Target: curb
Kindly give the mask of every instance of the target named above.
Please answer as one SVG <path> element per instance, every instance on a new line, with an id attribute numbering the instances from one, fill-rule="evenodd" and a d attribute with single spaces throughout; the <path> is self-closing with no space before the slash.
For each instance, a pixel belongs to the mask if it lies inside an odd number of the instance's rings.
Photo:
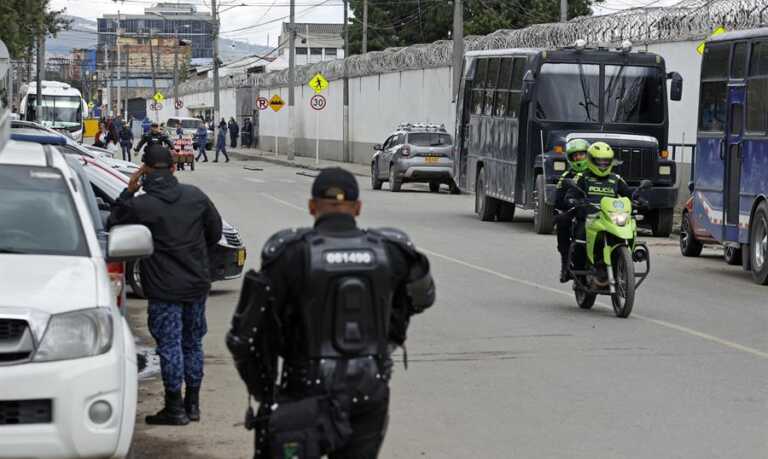
<path id="1" fill-rule="evenodd" d="M 254 155 L 237 152 L 231 152 L 230 156 L 237 159 L 249 161 L 260 161 L 283 166 L 316 171 L 323 169 L 323 167 L 310 164 L 305 164 L 287 160 L 259 155 Z M 347 169 L 351 173 L 356 176 L 363 177 L 370 177 L 369 174 L 357 172 Z M 344 163 L 338 163 L 339 167 L 344 167 Z"/>

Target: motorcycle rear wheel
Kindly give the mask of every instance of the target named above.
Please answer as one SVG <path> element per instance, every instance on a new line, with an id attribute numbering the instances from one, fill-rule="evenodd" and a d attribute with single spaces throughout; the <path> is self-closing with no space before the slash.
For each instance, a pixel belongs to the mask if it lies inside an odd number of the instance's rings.
<path id="1" fill-rule="evenodd" d="M 631 313 L 633 307 L 635 294 L 635 281 L 634 264 L 629 249 L 625 246 L 619 246 L 614 251 L 612 268 L 614 273 L 615 287 L 616 293 L 611 295 L 612 304 L 616 316 L 622 318 L 627 318 Z"/>

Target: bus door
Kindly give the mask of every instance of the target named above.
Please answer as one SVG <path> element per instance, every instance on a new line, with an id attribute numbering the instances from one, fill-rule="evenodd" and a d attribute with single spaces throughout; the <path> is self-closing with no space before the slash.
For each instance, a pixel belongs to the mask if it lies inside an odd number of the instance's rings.
<path id="1" fill-rule="evenodd" d="M 724 169 L 725 173 L 724 182 L 723 211 L 723 241 L 738 241 L 738 232 L 740 201 L 740 188 L 741 168 L 743 153 L 743 137 L 745 88 L 743 84 L 728 86 L 728 117 L 725 138 L 720 151 L 721 158 L 724 162 Z"/>

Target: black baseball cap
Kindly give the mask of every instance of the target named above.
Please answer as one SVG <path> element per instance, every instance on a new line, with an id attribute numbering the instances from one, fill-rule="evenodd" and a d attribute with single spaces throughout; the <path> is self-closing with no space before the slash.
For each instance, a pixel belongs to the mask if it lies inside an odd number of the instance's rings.
<path id="1" fill-rule="evenodd" d="M 334 199 L 340 201 L 357 201 L 359 197 L 359 189 L 356 178 L 347 170 L 337 167 L 322 169 L 315 179 L 312 186 L 312 197 L 315 199 Z"/>
<path id="2" fill-rule="evenodd" d="M 169 149 L 161 145 L 153 145 L 147 148 L 147 149 L 142 157 L 142 162 L 147 166 L 158 169 L 169 168 L 173 163 L 173 157 Z"/>
<path id="3" fill-rule="evenodd" d="M 151 125 L 152 128 L 156 128 L 160 126 L 159 125 L 157 122 L 153 122 Z"/>

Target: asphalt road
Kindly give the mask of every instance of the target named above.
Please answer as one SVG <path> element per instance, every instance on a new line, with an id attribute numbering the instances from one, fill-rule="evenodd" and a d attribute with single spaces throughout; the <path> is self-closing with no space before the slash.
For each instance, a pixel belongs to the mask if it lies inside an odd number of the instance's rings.
<path id="1" fill-rule="evenodd" d="M 405 193 L 375 192 L 361 177 L 363 208 L 361 226 L 394 226 L 404 229 L 431 260 L 439 297 L 434 307 L 412 321 L 408 339 L 409 367 L 406 372 L 399 363 L 394 377 L 390 424 L 381 458 L 767 458 L 768 446 L 768 288 L 756 286 L 740 268 L 725 265 L 718 251 L 707 249 L 700 259 L 683 259 L 673 239 L 650 239 L 652 274 L 639 291 L 634 311 L 630 319 L 615 319 L 606 296 L 591 312 L 578 309 L 569 286 L 559 284 L 554 237 L 533 234 L 530 214 L 521 213 L 513 223 L 482 223 L 472 214 L 473 196 L 428 193 L 425 186 L 405 185 Z M 134 449 L 137 458 L 247 458 L 252 454 L 252 436 L 241 425 L 247 395 L 223 343 L 241 282 L 216 283 L 208 304 L 209 333 L 206 339 L 206 377 L 202 397 L 203 423 L 179 428 L 146 426 L 143 415 L 161 408 L 162 387 L 157 378 L 142 385 Z M 312 224 L 305 207 L 312 178 L 297 174 L 298 170 L 270 164 L 238 161 L 227 164 L 202 164 L 195 172 L 182 174 L 182 180 L 199 186 L 209 194 L 227 220 L 239 228 L 249 250 L 248 266 L 258 268 L 260 246 L 278 229 Z M 132 299 L 129 312 L 137 335 L 147 337 L 145 304 Z M 243 165 L 263 167 L 263 171 L 245 170 Z"/>

